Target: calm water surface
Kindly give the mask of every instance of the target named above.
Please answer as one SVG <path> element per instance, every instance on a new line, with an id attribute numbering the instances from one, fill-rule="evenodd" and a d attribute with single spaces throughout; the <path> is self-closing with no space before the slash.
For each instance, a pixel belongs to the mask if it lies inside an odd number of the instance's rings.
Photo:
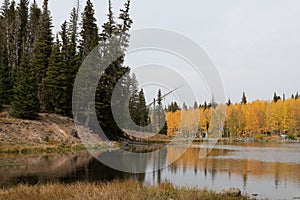
<path id="1" fill-rule="evenodd" d="M 149 184 L 156 184 L 163 181 L 169 181 L 179 186 L 190 186 L 202 188 L 206 188 L 218 191 L 224 188 L 233 186 L 241 189 L 243 193 L 251 194 L 258 193 L 260 198 L 279 199 L 291 199 L 300 197 L 300 144 L 285 144 L 265 143 L 257 144 L 223 145 L 217 145 L 212 149 L 207 146 L 195 144 L 179 159 L 171 165 L 161 170 L 151 173 L 133 174 L 116 171 L 102 164 L 87 153 L 65 154 L 56 154 L 13 156 L 0 156 L 0 186 L 7 187 L 21 183 L 34 184 L 55 181 L 66 183 L 70 183 L 78 181 L 86 181 L 95 182 L 108 181 L 116 179 L 134 178 L 142 182 Z M 169 147 L 162 159 L 165 161 L 171 160 L 176 156 L 178 152 L 176 147 Z M 149 169 L 153 168 L 153 162 L 145 162 L 145 168 Z M 120 164 L 126 164 L 126 160 L 119 160 Z M 208 153 L 205 157 L 203 152 Z"/>

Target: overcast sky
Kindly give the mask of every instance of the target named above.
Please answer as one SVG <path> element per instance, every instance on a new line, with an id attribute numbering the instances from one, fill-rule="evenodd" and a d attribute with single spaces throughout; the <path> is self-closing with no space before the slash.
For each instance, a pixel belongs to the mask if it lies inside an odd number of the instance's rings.
<path id="1" fill-rule="evenodd" d="M 281 95 L 285 93 L 288 97 L 300 90 L 300 10 L 300 0 L 193 0 L 180 1 L 178 0 L 150 0 L 137 1 L 132 0 L 132 4 L 131 15 L 134 21 L 133 29 L 149 27 L 165 28 L 177 31 L 187 36 L 196 42 L 205 49 L 208 54 L 215 63 L 224 83 L 226 97 L 230 97 L 235 102 L 240 101 L 242 92 L 245 91 L 249 100 L 252 101 L 258 99 L 271 99 L 275 91 Z M 50 0 L 50 5 L 56 32 L 65 19 L 68 19 L 72 7 L 77 2 L 74 0 Z M 94 1 L 99 27 L 104 21 L 107 8 L 107 1 L 102 0 Z M 123 1 L 117 0 L 112 2 L 115 10 L 122 7 Z M 85 1 L 81 1 L 81 9 L 85 6 Z M 38 0 L 40 6 L 42 0 Z"/>

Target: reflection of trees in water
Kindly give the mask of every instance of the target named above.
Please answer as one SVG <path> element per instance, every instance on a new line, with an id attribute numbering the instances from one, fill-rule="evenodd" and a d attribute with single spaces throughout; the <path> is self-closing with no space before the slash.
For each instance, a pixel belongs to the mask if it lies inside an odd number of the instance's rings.
<path id="1" fill-rule="evenodd" d="M 19 183 L 32 184 L 51 182 L 57 182 L 70 183 L 78 181 L 98 182 L 101 181 L 110 181 L 116 179 L 134 178 L 140 181 L 144 181 L 145 174 L 131 174 L 117 171 L 102 164 L 87 153 L 81 153 L 77 154 L 64 154 L 56 155 L 34 156 L 7 157 L 6 160 L 13 160 L 13 161 L 21 164 L 17 166 L 4 166 L 0 167 L 0 178 L 1 176 L 0 185 L 3 186 L 11 186 L 19 184 Z"/>
<path id="2" fill-rule="evenodd" d="M 300 165 L 292 163 L 284 163 L 266 162 L 253 160 L 249 160 L 223 159 L 217 156 L 224 156 L 233 151 L 222 149 L 213 149 L 209 153 L 207 157 L 199 158 L 199 152 L 204 151 L 197 148 L 189 148 L 186 152 L 181 158 L 177 160 L 170 166 L 168 170 L 173 174 L 178 174 L 180 169 L 183 173 L 188 170 L 192 171 L 193 170 L 195 174 L 202 171 L 205 177 L 210 175 L 213 182 L 215 178 L 217 173 L 227 173 L 230 180 L 232 174 L 239 175 L 243 181 L 243 187 L 246 188 L 250 174 L 255 177 L 262 180 L 268 177 L 274 177 L 275 187 L 278 187 L 281 181 L 286 181 L 288 180 L 297 183 L 300 181 Z M 177 154 L 176 147 L 168 149 L 167 159 L 172 160 Z"/>
<path id="3" fill-rule="evenodd" d="M 124 149 L 117 151 L 104 153 L 99 156 L 99 160 L 106 162 L 110 162 L 111 166 L 116 166 L 120 169 L 123 169 L 124 171 L 143 172 L 148 171 L 153 171 L 153 179 L 156 179 L 159 184 L 162 180 L 161 179 L 161 169 L 165 167 L 167 163 L 166 161 L 167 151 L 166 147 L 162 149 L 163 145 L 155 145 L 145 146 L 138 145 L 134 146 L 130 146 L 122 147 Z M 144 173 L 142 173 L 144 179 Z"/>
<path id="4" fill-rule="evenodd" d="M 23 183 L 31 184 L 44 183 L 50 181 L 57 181 L 67 183 L 79 181 L 97 182 L 102 181 L 110 181 L 116 179 L 134 178 L 142 182 L 145 180 L 145 173 L 135 174 L 121 172 L 110 168 L 102 164 L 87 153 L 79 153 L 75 154 L 43 155 L 12 156 L 8 157 L 1 157 L 6 161 L 21 163 L 19 166 L 0 166 L 0 186 L 8 186 Z M 245 189 L 251 176 L 262 180 L 268 177 L 274 177 L 275 189 L 282 183 L 286 183 L 287 180 L 298 184 L 300 180 L 300 165 L 289 163 L 277 163 L 248 160 L 222 159 L 219 156 L 225 155 L 233 151 L 218 149 L 211 150 L 207 157 L 199 158 L 199 148 L 189 148 L 184 155 L 170 165 L 167 170 L 176 176 L 184 172 L 192 171 L 196 174 L 203 173 L 205 177 L 217 178 L 216 174 L 228 174 L 229 180 L 233 174 L 240 176 L 243 181 L 243 186 Z M 133 167 L 147 169 L 156 169 L 176 159 L 181 150 L 175 147 L 171 147 L 161 151 L 150 150 L 156 152 L 145 157 L 141 156 L 138 160 L 131 160 L 125 155 L 118 157 L 110 153 L 103 153 L 99 156 L 105 156 L 111 159 L 117 165 L 125 167 Z M 162 181 L 162 177 L 164 170 L 157 170 L 152 173 L 153 183 L 158 183 Z M 135 148 L 130 150 L 143 152 L 148 150 L 141 148 Z"/>

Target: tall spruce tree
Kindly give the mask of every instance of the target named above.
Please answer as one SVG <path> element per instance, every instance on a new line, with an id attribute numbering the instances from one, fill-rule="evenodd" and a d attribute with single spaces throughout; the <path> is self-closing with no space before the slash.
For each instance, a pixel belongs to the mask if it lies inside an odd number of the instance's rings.
<path id="1" fill-rule="evenodd" d="M 63 64 L 65 65 L 60 67 L 64 67 L 64 78 L 61 80 L 64 82 L 63 84 L 66 89 L 65 94 L 64 112 L 62 114 L 66 115 L 67 116 L 71 116 L 72 108 L 72 90 L 74 82 L 75 76 L 75 71 L 72 69 L 74 68 L 73 64 L 78 66 L 78 64 L 73 62 L 74 58 L 77 54 L 73 55 L 73 47 L 71 47 L 71 41 L 68 35 L 68 23 L 65 21 L 62 25 L 60 35 L 62 40 L 61 55 L 61 60 Z"/>
<path id="2" fill-rule="evenodd" d="M 1 42 L 0 47 L 0 60 L 0 80 L 1 84 L 0 89 L 0 96 L 2 96 L 0 101 L 4 104 L 9 104 L 12 97 L 13 89 L 14 75 L 16 71 L 16 45 L 17 37 L 16 32 L 17 34 L 16 27 L 16 14 L 15 3 L 14 1 L 10 2 L 9 0 L 4 0 L 1 9 L 1 14 L 0 19 L 1 23 L 0 29 L 1 27 L 0 38 Z"/>
<path id="3" fill-rule="evenodd" d="M 204 110 L 208 109 L 209 108 L 206 101 L 205 101 L 203 106 Z"/>
<path id="4" fill-rule="evenodd" d="M 40 23 L 41 10 L 38 6 L 36 2 L 36 0 L 34 0 L 34 1 L 30 8 L 29 21 L 28 31 L 29 33 L 29 51 L 31 55 L 33 52 L 34 47 L 37 37 L 38 33 L 39 21 Z"/>
<path id="5" fill-rule="evenodd" d="M 164 134 L 167 135 L 167 131 L 168 127 L 167 126 L 166 117 L 164 112 L 163 105 L 162 101 L 163 101 L 162 97 L 162 93 L 160 89 L 159 89 L 156 102 L 157 102 L 156 110 L 155 112 L 157 117 L 155 117 L 157 120 L 157 126 L 159 130 L 160 128 L 159 132 L 160 134 Z"/>
<path id="6" fill-rule="evenodd" d="M 180 110 L 180 108 L 177 103 L 178 102 L 172 102 L 168 107 L 167 111 L 170 112 L 177 112 L 175 111 Z"/>
<path id="7" fill-rule="evenodd" d="M 72 97 L 74 82 L 80 65 L 80 61 L 77 50 L 78 34 L 79 4 L 79 0 L 77 6 L 78 7 L 72 9 L 71 15 L 68 26 L 66 31 L 68 35 L 64 35 L 65 30 L 62 30 L 61 35 L 63 41 L 63 46 L 67 45 L 67 46 L 66 50 L 61 53 L 66 54 L 64 55 L 66 59 L 67 65 L 67 77 L 68 81 L 67 94 L 67 102 L 70 102 L 69 103 L 66 109 L 66 114 L 71 117 L 72 115 Z M 69 40 L 67 41 L 64 42 L 64 40 Z M 64 27 L 61 28 L 64 29 Z"/>
<path id="8" fill-rule="evenodd" d="M 15 1 L 10 2 L 9 0 L 5 0 L 3 3 L 2 10 L 1 8 L 3 18 L 2 23 L 6 41 L 5 43 L 7 51 L 7 56 L 9 67 L 11 68 L 12 74 L 12 80 L 17 70 L 17 42 L 18 38 L 17 21 L 17 12 L 16 8 Z"/>
<path id="9" fill-rule="evenodd" d="M 5 104 L 9 104 L 10 102 L 11 94 L 12 90 L 12 86 L 10 78 L 10 68 L 8 67 L 7 53 L 4 46 L 0 44 L 0 107 Z M 0 37 L 0 43 L 1 41 L 1 35 Z"/>
<path id="10" fill-rule="evenodd" d="M 80 33 L 81 37 L 79 48 L 79 54 L 82 61 L 83 61 L 88 54 L 99 44 L 100 38 L 98 31 L 98 27 L 96 23 L 95 12 L 93 4 L 91 0 L 87 0 L 86 7 L 85 5 L 84 11 L 82 14 L 82 28 Z"/>
<path id="11" fill-rule="evenodd" d="M 132 21 L 129 16 L 129 10 L 130 2 L 129 0 L 125 5 L 125 9 L 120 11 L 121 12 L 118 18 L 122 23 L 117 24 L 114 19 L 110 0 L 109 2 L 108 22 L 103 25 L 103 30 L 101 34 L 101 38 L 102 44 L 105 44 L 101 49 L 103 57 L 103 62 L 109 65 L 102 76 L 100 80 L 97 88 L 96 99 L 96 108 L 97 116 L 100 122 L 101 126 L 107 134 L 110 139 L 115 139 L 117 140 L 121 137 L 126 137 L 122 131 L 117 125 L 114 120 L 111 108 L 115 102 L 111 102 L 112 93 L 114 89 L 117 84 L 122 78 L 125 75 L 129 72 L 129 68 L 123 66 L 125 53 L 129 38 L 128 30 L 130 29 Z M 108 58 L 109 58 L 118 55 L 118 58 L 111 63 L 106 63 Z M 118 93 L 121 94 L 122 92 L 122 87 L 116 87 Z M 123 16 L 127 16 L 129 17 L 124 18 Z"/>
<path id="12" fill-rule="evenodd" d="M 146 104 L 146 102 L 144 92 L 142 88 L 139 93 L 138 98 L 137 113 L 136 113 L 138 117 L 136 120 L 137 125 L 144 127 L 148 125 L 149 121 L 149 110 Z"/>
<path id="13" fill-rule="evenodd" d="M 5 32 L 0 32 L 0 107 L 5 104 L 9 104 L 12 91 L 11 71 L 11 68 L 9 67 L 8 56 L 8 52 L 6 42 L 7 42 Z M 3 16 L 0 16 L 0 24 L 1 30 L 5 30 L 4 24 L 4 20 L 5 20 Z"/>
<path id="14" fill-rule="evenodd" d="M 38 116 L 39 106 L 39 102 L 37 96 L 37 92 L 36 75 L 35 68 L 31 64 L 29 58 L 28 50 L 26 49 L 23 53 L 21 60 L 20 66 L 18 70 L 16 82 L 14 88 L 14 94 L 12 100 L 12 104 L 11 115 L 18 118 L 27 119 L 36 119 Z"/>
<path id="15" fill-rule="evenodd" d="M 245 92 L 243 92 L 243 94 L 241 104 L 245 104 L 243 105 L 247 104 L 247 98 Z"/>
<path id="16" fill-rule="evenodd" d="M 232 103 L 229 97 L 227 104 L 226 102 L 227 107 L 228 106 L 232 105 Z"/>
<path id="17" fill-rule="evenodd" d="M 47 112 L 59 114 L 66 115 L 66 109 L 68 103 L 70 103 L 65 100 L 67 100 L 66 96 L 67 92 L 67 83 L 66 64 L 63 56 L 60 49 L 60 43 L 58 38 L 57 38 L 50 57 L 49 60 L 49 65 L 46 76 L 43 81 L 44 85 L 44 94 L 45 98 L 43 107 L 44 107 Z"/>
<path id="18" fill-rule="evenodd" d="M 276 104 L 280 99 L 281 101 L 281 97 L 276 94 L 278 93 L 275 92 L 273 98 L 273 100 Z"/>
<path id="19" fill-rule="evenodd" d="M 18 27 L 18 32 L 17 51 L 17 65 L 19 65 L 21 59 L 21 55 L 23 55 L 23 52 L 27 47 L 24 46 L 26 42 L 27 45 L 28 31 L 28 24 L 29 12 L 28 8 L 29 4 L 29 0 L 20 0 L 17 10 L 18 10 L 18 22 L 19 20 Z"/>
<path id="20" fill-rule="evenodd" d="M 48 8 L 48 0 L 44 0 L 42 12 L 40 17 L 37 36 L 34 44 L 34 48 L 32 62 L 36 70 L 38 89 L 38 95 L 41 107 L 45 104 L 43 103 L 44 97 L 44 85 L 42 81 L 46 76 L 47 71 L 49 62 L 49 58 L 51 54 L 52 46 L 53 42 L 52 29 L 52 19 L 50 15 L 50 12 Z M 43 108 L 40 109 L 43 111 Z"/>
<path id="21" fill-rule="evenodd" d="M 138 123 L 139 120 L 138 119 L 137 112 L 138 114 L 138 104 L 139 100 L 138 87 L 138 82 L 135 74 L 132 74 L 132 76 L 130 84 L 130 94 L 129 109 L 130 115 L 132 120 L 136 123 Z"/>
<path id="22" fill-rule="evenodd" d="M 194 104 L 194 109 L 198 109 L 199 107 L 197 101 L 195 101 Z"/>

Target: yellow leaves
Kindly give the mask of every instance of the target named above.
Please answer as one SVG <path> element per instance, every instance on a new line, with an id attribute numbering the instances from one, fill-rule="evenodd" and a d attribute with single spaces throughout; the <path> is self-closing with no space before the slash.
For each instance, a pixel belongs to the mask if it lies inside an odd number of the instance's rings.
<path id="1" fill-rule="evenodd" d="M 276 135 L 290 133 L 300 133 L 300 99 L 288 99 L 284 101 L 279 100 L 277 103 L 268 101 L 262 101 L 258 100 L 247 104 L 238 104 L 227 106 L 226 107 L 225 125 L 226 128 L 229 132 L 231 137 L 251 136 L 255 137 L 257 135 L 269 133 Z M 167 114 L 167 119 L 169 127 L 168 135 L 181 134 L 184 132 L 192 133 L 193 134 L 198 131 L 198 133 L 204 134 L 208 132 L 211 134 L 214 132 L 216 137 L 221 134 L 222 131 L 220 126 L 224 118 L 225 112 L 222 108 L 225 106 L 221 105 L 214 109 L 190 109 Z"/>
<path id="2" fill-rule="evenodd" d="M 243 135 L 245 127 L 245 117 L 244 115 L 245 111 L 242 107 L 246 105 L 235 104 L 237 105 L 232 105 L 228 107 L 227 106 L 226 117 L 226 126 L 229 132 L 231 137 L 238 137 Z"/>
<path id="3" fill-rule="evenodd" d="M 209 126 L 211 118 L 211 110 L 209 109 L 200 109 L 198 110 L 200 119 L 199 122 L 199 128 L 202 134 L 203 133 L 207 133 L 208 131 Z"/>
<path id="4" fill-rule="evenodd" d="M 168 126 L 168 136 L 173 136 L 177 134 L 179 130 L 181 122 L 181 111 L 179 110 L 177 111 L 173 113 L 174 112 L 169 112 L 166 114 L 166 118 Z"/>
<path id="5" fill-rule="evenodd" d="M 268 102 L 264 101 L 255 101 L 255 102 L 245 105 L 243 105 L 243 109 L 245 121 L 245 132 L 248 134 L 261 134 L 264 129 L 265 131 L 266 108 L 267 110 Z"/>

